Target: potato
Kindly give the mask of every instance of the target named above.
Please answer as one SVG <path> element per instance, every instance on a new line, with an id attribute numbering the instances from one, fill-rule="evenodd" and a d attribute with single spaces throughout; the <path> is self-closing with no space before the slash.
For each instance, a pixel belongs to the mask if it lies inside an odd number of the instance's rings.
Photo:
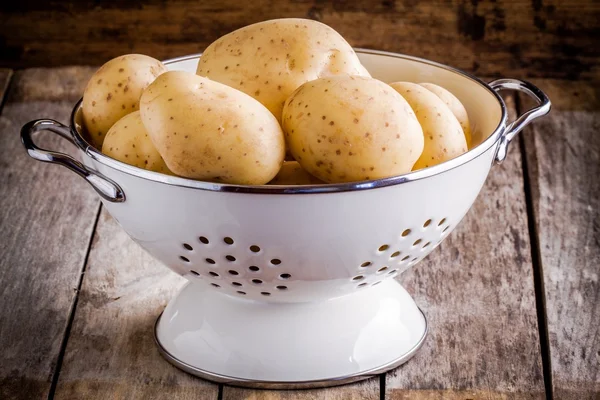
<path id="1" fill-rule="evenodd" d="M 115 123 L 109 130 L 105 137 L 102 148 L 104 154 L 117 160 L 136 167 L 152 171 L 168 174 L 172 174 L 167 167 L 164 161 L 153 144 L 142 122 L 139 110 L 128 114 Z"/>
<path id="2" fill-rule="evenodd" d="M 333 183 L 375 179 L 397 175 L 409 172 L 423 150 L 423 134 L 414 112 L 406 101 L 388 85 L 373 78 L 356 76 L 334 76 L 305 83 L 286 101 L 283 111 L 283 127 L 290 150 L 294 157 L 309 173 L 326 182 Z"/>
<path id="3" fill-rule="evenodd" d="M 261 104 L 251 97 L 235 89 L 188 72 L 170 71 L 161 75 L 143 92 L 140 102 L 141 118 L 153 142 L 169 169 L 178 175 L 194 179 L 219 181 L 227 183 L 255 185 L 266 184 L 277 174 L 283 162 L 285 150 L 285 144 L 282 130 L 274 116 Z"/>
<path id="4" fill-rule="evenodd" d="M 429 167 L 451 159 L 460 155 L 467 151 L 466 139 L 461 126 L 452 112 L 438 96 L 418 84 L 406 82 L 396 82 L 389 85 L 399 92 L 408 102 L 414 111 L 423 131 L 425 142 L 423 152 L 414 166 L 413 170 Z"/>
<path id="5" fill-rule="evenodd" d="M 304 83 L 318 78 L 343 74 L 352 75 L 370 76 L 359 60 L 351 46 L 333 29 L 319 22 L 311 20 L 290 18 L 271 20 L 250 25 L 223 36 L 208 46 L 202 55 L 197 68 L 197 74 L 225 84 L 247 93 L 262 103 L 280 120 L 283 104 L 295 89 Z"/>
<path id="6" fill-rule="evenodd" d="M 289 161 L 284 163 L 277 175 L 269 184 L 278 185 L 306 185 L 323 184 L 324 182 L 314 177 L 304 170 L 298 162 L 294 161 Z"/>
<path id="7" fill-rule="evenodd" d="M 467 147 L 470 148 L 472 139 L 471 138 L 471 129 L 468 114 L 465 108 L 458 98 L 446 89 L 437 85 L 430 83 L 420 83 L 420 85 L 431 91 L 436 95 L 448 106 L 459 122 L 463 130 L 467 143 Z"/>
<path id="8" fill-rule="evenodd" d="M 143 55 L 131 54 L 114 58 L 103 65 L 92 77 L 86 87 L 83 97 L 82 109 L 84 123 L 93 145 L 100 149 L 106 134 L 112 126 L 125 115 L 139 109 L 139 100 L 143 89 L 149 85 L 157 76 L 166 71 L 165 67 L 159 60 Z"/>

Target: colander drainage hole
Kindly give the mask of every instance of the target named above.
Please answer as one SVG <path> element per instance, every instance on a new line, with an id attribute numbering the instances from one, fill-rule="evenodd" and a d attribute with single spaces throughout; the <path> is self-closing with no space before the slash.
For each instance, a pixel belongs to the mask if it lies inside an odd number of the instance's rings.
<path id="1" fill-rule="evenodd" d="M 185 262 L 189 262 L 191 261 L 187 258 L 183 256 L 179 256 L 180 259 Z"/>
<path id="2" fill-rule="evenodd" d="M 417 261 L 418 258 L 416 257 L 412 259 L 411 262 L 411 263 L 415 263 L 413 262 Z"/>
<path id="3" fill-rule="evenodd" d="M 213 259 L 209 258 L 206 258 L 205 261 L 209 264 L 214 264 L 216 263 Z"/>
<path id="4" fill-rule="evenodd" d="M 200 242 L 204 244 L 209 244 L 209 240 L 205 237 L 204 236 L 200 236 L 199 239 Z"/>
<path id="5" fill-rule="evenodd" d="M 281 286 L 276 286 L 276 289 L 285 291 L 286 289 L 287 291 L 288 287 L 283 285 L 279 285 Z"/>
<path id="6" fill-rule="evenodd" d="M 377 249 L 381 252 L 386 251 L 389 247 L 389 245 L 385 244 L 383 245 L 382 245 Z"/>
<path id="7" fill-rule="evenodd" d="M 219 277 L 219 274 L 213 271 L 209 271 L 209 275 L 210 275 L 214 277 Z"/>
<path id="8" fill-rule="evenodd" d="M 261 251 L 260 247 L 256 245 L 253 245 L 249 248 L 251 252 L 257 253 Z"/>
<path id="9" fill-rule="evenodd" d="M 227 272 L 231 275 L 232 275 L 236 276 L 240 274 L 236 271 L 234 270 L 230 270 Z"/>
<path id="10" fill-rule="evenodd" d="M 399 270 L 396 269 L 392 270 L 387 274 L 390 275 L 395 273 Z"/>
<path id="11" fill-rule="evenodd" d="M 260 270 L 260 268 L 256 266 L 250 266 L 249 269 L 250 271 L 255 272 L 259 272 Z"/>
<path id="12" fill-rule="evenodd" d="M 268 292 L 261 292 L 261 295 L 265 296 L 269 296 L 272 294 Z"/>
<path id="13" fill-rule="evenodd" d="M 226 255 L 226 257 L 225 257 L 228 261 L 232 262 L 236 261 L 236 258 L 234 256 L 230 255 Z"/>
<path id="14" fill-rule="evenodd" d="M 366 282 L 362 282 L 364 283 L 360 283 L 357 287 L 359 288 L 364 287 L 368 284 Z"/>
<path id="15" fill-rule="evenodd" d="M 381 283 L 381 281 L 378 281 L 374 283 L 373 282 L 372 286 L 375 286 Z"/>
<path id="16" fill-rule="evenodd" d="M 241 291 L 237 291 L 238 294 L 242 295 L 246 295 L 246 292 Z"/>
<path id="17" fill-rule="evenodd" d="M 428 219 L 423 225 L 424 228 L 426 228 L 431 224 L 432 220 L 430 219 Z"/>
<path id="18" fill-rule="evenodd" d="M 365 268 L 371 266 L 372 264 L 372 262 L 366 261 L 367 262 L 363 262 L 361 265 L 361 267 Z"/>
<path id="19" fill-rule="evenodd" d="M 443 225 L 446 221 L 446 218 L 444 218 L 438 223 L 438 227 L 439 226 Z"/>
<path id="20" fill-rule="evenodd" d="M 418 244 L 422 242 L 422 239 L 417 239 L 413 244 L 413 246 L 417 246 Z"/>
<path id="21" fill-rule="evenodd" d="M 402 232 L 402 237 L 406 237 L 411 233 L 411 229 L 407 229 Z"/>
<path id="22" fill-rule="evenodd" d="M 364 276 L 363 275 L 359 275 L 354 277 L 353 276 L 352 280 L 357 281 L 364 279 Z"/>
<path id="23" fill-rule="evenodd" d="M 376 272 L 380 273 L 385 271 L 389 268 L 386 266 L 385 266 L 381 268 Z"/>
<path id="24" fill-rule="evenodd" d="M 411 257 L 408 255 L 404 257 L 400 260 L 402 261 L 405 261 L 409 259 Z"/>
<path id="25" fill-rule="evenodd" d="M 241 283 L 237 282 L 232 282 L 232 285 L 235 286 L 239 287 L 243 286 Z"/>
<path id="26" fill-rule="evenodd" d="M 423 245 L 423 249 L 427 248 L 431 243 L 432 242 L 427 242 L 427 243 Z"/>
<path id="27" fill-rule="evenodd" d="M 390 258 L 394 258 L 399 256 L 402 253 L 399 251 L 394 252 L 393 254 L 391 254 Z"/>
<path id="28" fill-rule="evenodd" d="M 279 259 L 273 259 L 270 261 L 272 265 L 279 265 L 281 264 L 281 260 Z"/>
<path id="29" fill-rule="evenodd" d="M 186 250 L 191 251 L 193 251 L 193 247 L 190 245 L 186 243 L 184 243 L 183 246 Z"/>
<path id="30" fill-rule="evenodd" d="M 255 284 L 259 285 L 263 283 L 263 281 L 259 279 L 252 279 L 251 282 Z"/>
<path id="31" fill-rule="evenodd" d="M 190 270 L 190 273 L 196 276 L 197 276 L 201 275 L 197 272 L 193 270 Z"/>
<path id="32" fill-rule="evenodd" d="M 232 245 L 234 244 L 234 240 L 233 239 L 229 237 L 226 237 L 222 240 L 228 245 Z"/>
<path id="33" fill-rule="evenodd" d="M 447 231 L 449 231 L 447 230 L 451 227 L 449 226 L 448 226 L 441 232 L 444 233 Z"/>
<path id="34" fill-rule="evenodd" d="M 211 283 L 212 286 L 216 288 L 220 288 L 221 286 L 217 284 L 213 283 Z"/>
<path id="35" fill-rule="evenodd" d="M 286 280 L 291 278 L 291 274 L 287 273 L 282 273 L 284 274 L 280 274 L 280 278 Z"/>

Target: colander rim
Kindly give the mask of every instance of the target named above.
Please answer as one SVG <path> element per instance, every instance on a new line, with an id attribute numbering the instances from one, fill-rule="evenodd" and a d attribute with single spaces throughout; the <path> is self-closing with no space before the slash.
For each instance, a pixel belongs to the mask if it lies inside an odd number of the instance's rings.
<path id="1" fill-rule="evenodd" d="M 419 180 L 438 175 L 468 163 L 488 151 L 501 137 L 506 128 L 507 112 L 506 106 L 500 95 L 492 88 L 482 80 L 471 74 L 451 66 L 418 57 L 392 52 L 360 48 L 355 48 L 356 53 L 406 59 L 445 69 L 471 80 L 483 87 L 495 97 L 501 108 L 501 119 L 492 133 L 480 144 L 461 155 L 437 165 L 399 175 L 367 181 L 312 185 L 244 185 L 221 183 L 216 183 L 172 176 L 135 167 L 116 160 L 105 155 L 86 141 L 77 128 L 76 117 L 82 103 L 82 97 L 75 105 L 71 113 L 69 128 L 75 144 L 86 155 L 101 164 L 129 175 L 164 184 L 194 189 L 221 192 L 230 192 L 264 194 L 304 194 L 333 193 L 373 189 L 387 187 L 407 182 Z M 198 53 L 189 55 L 168 59 L 162 62 L 167 65 L 201 57 L 202 53 Z"/>

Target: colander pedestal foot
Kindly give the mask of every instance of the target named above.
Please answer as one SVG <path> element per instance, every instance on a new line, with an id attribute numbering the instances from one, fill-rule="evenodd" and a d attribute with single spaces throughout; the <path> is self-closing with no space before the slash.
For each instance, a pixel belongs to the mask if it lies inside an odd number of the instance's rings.
<path id="1" fill-rule="evenodd" d="M 189 373 L 213 381 L 238 386 L 265 388 L 292 388 L 333 386 L 366 379 L 396 367 L 410 359 L 421 346 L 427 333 L 426 319 L 406 290 L 394 280 L 388 279 L 377 285 L 339 298 L 308 303 L 288 303 L 262 302 L 229 296 L 202 283 L 187 283 L 158 319 L 155 328 L 156 341 L 162 355 L 171 363 Z"/>

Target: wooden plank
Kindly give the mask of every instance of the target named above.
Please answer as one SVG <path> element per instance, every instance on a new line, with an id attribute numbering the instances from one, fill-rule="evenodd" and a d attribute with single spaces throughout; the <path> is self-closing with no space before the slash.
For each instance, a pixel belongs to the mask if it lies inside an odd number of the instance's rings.
<path id="1" fill-rule="evenodd" d="M 423 310 L 430 325 L 430 334 L 420 352 L 406 364 L 387 374 L 386 399 L 401 399 L 545 399 L 536 310 L 530 246 L 529 242 L 520 150 L 518 146 L 511 146 L 507 161 L 493 167 L 481 193 L 472 208 L 456 230 L 425 260 L 401 276 L 400 280 Z"/>
<path id="2" fill-rule="evenodd" d="M 318 389 L 288 390 L 261 390 L 236 388 L 225 386 L 223 390 L 223 400 L 357 400 L 380 399 L 380 382 L 379 378 L 374 378 L 367 380 L 352 384 L 330 388 Z"/>
<path id="3" fill-rule="evenodd" d="M 73 326 L 66 351 L 56 393 L 56 399 L 206 399 L 217 400 L 218 386 L 189 375 L 175 368 L 161 357 L 154 341 L 153 331 L 155 320 L 178 289 L 184 283 L 184 279 L 171 272 L 133 242 L 103 208 L 98 222 L 90 253 Z"/>
<path id="4" fill-rule="evenodd" d="M 556 0 L 534 1 L 524 0 L 419 2 L 414 0 L 367 2 L 328 2 L 313 0 L 278 2 L 267 0 L 244 2 L 236 0 L 209 1 L 179 0 L 174 1 L 140 0 L 125 2 L 70 1 L 50 2 L 43 0 L 3 2 L 0 8 L 3 19 L 0 29 L 0 42 L 4 46 L 0 65 L 13 67 L 82 64 L 101 64 L 118 55 L 137 51 L 160 58 L 179 56 L 199 52 L 220 36 L 240 27 L 263 20 L 286 17 L 301 17 L 319 20 L 335 28 L 355 46 L 400 52 L 432 59 L 483 75 L 492 76 L 547 76 L 572 79 L 593 79 L 600 70 L 600 47 L 595 43 L 600 33 L 600 3 L 594 0 L 562 1 Z"/>
<path id="5" fill-rule="evenodd" d="M 547 117 L 537 122 L 524 133 L 532 202 L 539 245 L 539 258 L 545 292 L 545 299 L 554 399 L 583 400 L 600 398 L 600 218 L 600 91 L 596 85 L 572 82 L 542 80 L 534 82 L 548 94 L 553 103 L 553 109 Z"/>
<path id="6" fill-rule="evenodd" d="M 28 70 L 16 73 L 12 80 L 11 88 L 0 118 L 0 225 L 3 229 L 0 235 L 0 364 L 0 399 L 35 399 L 47 397 L 72 306 L 99 205 L 95 192 L 79 177 L 63 168 L 37 162 L 28 157 L 20 142 L 18 133 L 22 125 L 34 118 L 47 117 L 66 122 L 75 100 L 64 88 L 80 94 L 92 70 L 80 69 Z M 52 149 L 60 151 L 72 150 L 69 143 L 55 135 L 47 134 L 39 137 L 39 142 Z M 4 88 L 9 75 L 4 70 L 0 75 L 0 87 Z M 43 87 L 44 91 L 27 89 Z"/>

